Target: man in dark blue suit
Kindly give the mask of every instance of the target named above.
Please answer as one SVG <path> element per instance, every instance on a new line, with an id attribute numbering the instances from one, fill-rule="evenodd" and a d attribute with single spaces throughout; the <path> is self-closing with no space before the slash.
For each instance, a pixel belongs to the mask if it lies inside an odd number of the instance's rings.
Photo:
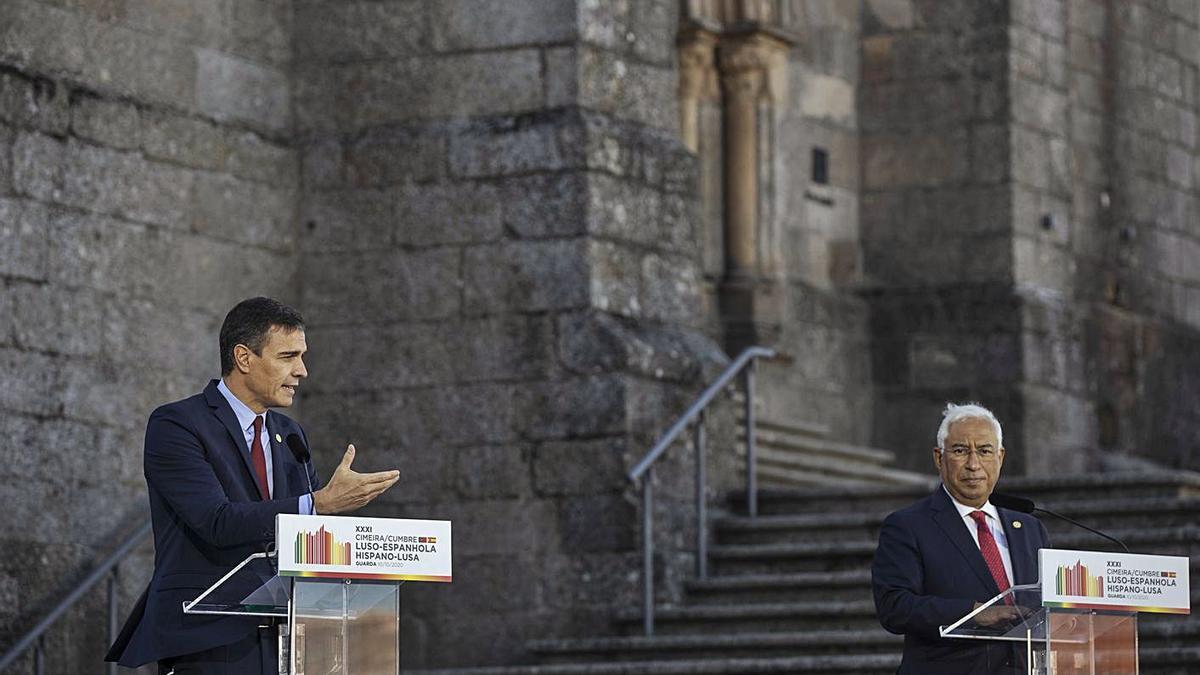
<path id="1" fill-rule="evenodd" d="M 931 675 L 1006 674 L 1018 672 L 1020 658 L 1008 643 L 940 638 L 939 627 L 953 623 L 1008 587 L 1038 582 L 1038 550 L 1049 546 L 1045 527 L 1034 517 L 994 506 L 988 502 L 1005 460 L 1001 427 L 992 413 L 980 405 L 947 405 L 932 456 L 943 483 L 929 496 L 889 516 L 883 523 L 871 573 L 877 614 L 884 629 L 905 636 L 900 675 Z M 979 626 L 1000 626 L 1020 620 L 1019 608 L 1011 605 L 993 605 L 973 619 Z"/>
<path id="2" fill-rule="evenodd" d="M 201 394 L 160 407 L 151 414 L 146 431 L 144 462 L 155 540 L 155 564 L 152 579 L 106 658 L 131 668 L 157 661 L 160 674 L 259 675 L 277 672 L 274 629 L 255 617 L 184 615 L 181 605 L 212 585 L 247 556 L 264 550 L 274 539 L 275 516 L 282 513 L 342 513 L 362 506 L 399 480 L 397 470 L 363 474 L 350 470 L 355 450 L 351 444 L 327 485 L 314 472 L 294 458 L 283 440 L 293 433 L 305 438 L 302 428 L 293 420 L 269 408 L 290 407 L 300 381 L 307 376 L 303 358 L 307 351 L 303 320 L 297 311 L 268 298 L 253 298 L 239 303 L 225 318 L 220 335 L 222 378 L 209 383 Z"/>

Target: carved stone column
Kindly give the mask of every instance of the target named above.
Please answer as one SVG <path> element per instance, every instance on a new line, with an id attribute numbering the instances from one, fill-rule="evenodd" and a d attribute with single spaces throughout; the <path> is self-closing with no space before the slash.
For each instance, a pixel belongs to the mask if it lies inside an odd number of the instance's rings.
<path id="1" fill-rule="evenodd" d="M 759 220 L 760 160 L 759 155 L 761 124 L 771 116 L 762 113 L 783 99 L 782 84 L 785 78 L 788 43 L 766 32 L 755 30 L 722 37 L 717 51 L 723 98 L 724 122 L 725 235 L 726 273 L 720 289 L 720 304 L 726 327 L 726 344 L 731 352 L 753 343 L 768 344 L 777 338 L 781 317 L 778 301 L 781 295 L 761 263 L 759 252 L 761 224 Z"/>
<path id="2" fill-rule="evenodd" d="M 720 100 L 715 61 L 715 51 L 718 39 L 714 32 L 698 27 L 692 27 L 680 33 L 678 43 L 679 65 L 679 92 L 682 140 L 692 153 L 698 153 L 700 148 L 700 107 L 702 103 Z"/>

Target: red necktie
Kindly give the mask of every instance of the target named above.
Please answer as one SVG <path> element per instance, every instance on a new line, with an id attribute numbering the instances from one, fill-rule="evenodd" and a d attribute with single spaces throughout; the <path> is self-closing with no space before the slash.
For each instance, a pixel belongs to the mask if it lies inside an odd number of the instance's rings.
<path id="1" fill-rule="evenodd" d="M 253 442 L 251 448 L 251 459 L 257 475 L 257 483 L 264 500 L 270 499 L 270 494 L 264 450 L 261 441 L 261 433 L 263 422 L 263 416 L 256 416 L 254 419 L 254 431 Z"/>
<path id="2" fill-rule="evenodd" d="M 979 509 L 970 513 L 971 518 L 975 521 L 977 527 L 979 547 L 988 568 L 1000 591 L 1005 592 L 1010 586 L 1000 552 L 986 520 L 986 514 Z M 1006 604 L 1014 604 L 1011 595 L 1005 598 Z"/>

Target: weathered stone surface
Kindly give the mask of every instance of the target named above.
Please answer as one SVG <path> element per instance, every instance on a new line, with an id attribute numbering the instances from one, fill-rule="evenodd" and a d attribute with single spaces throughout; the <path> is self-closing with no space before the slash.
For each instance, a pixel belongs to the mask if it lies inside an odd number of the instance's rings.
<path id="1" fill-rule="evenodd" d="M 82 94 L 73 98 L 70 109 L 71 117 L 71 132 L 77 136 L 120 150 L 137 149 L 141 142 L 141 120 L 137 108 L 127 103 L 105 99 L 92 95 Z"/>
<path id="2" fill-rule="evenodd" d="M 556 171 L 578 167 L 583 164 L 582 144 L 583 140 L 582 120 L 574 113 L 565 112 L 516 118 L 499 118 L 471 125 L 458 131 L 450 138 L 449 153 L 449 167 L 453 175 L 471 178 L 519 174 L 537 171 Z"/>
<path id="3" fill-rule="evenodd" d="M 577 308 L 587 304 L 588 265 L 585 242 L 579 239 L 564 239 L 503 243 L 468 247 L 464 253 L 464 311 L 471 315 L 491 314 L 514 311 L 538 311 Z"/>
<path id="4" fill-rule="evenodd" d="M 293 57 L 293 35 L 299 24 L 294 18 L 295 10 L 291 0 L 268 0 L 258 3 L 232 3 L 232 51 L 255 62 L 287 66 Z"/>
<path id="5" fill-rule="evenodd" d="M 437 51 L 460 51 L 519 47 L 533 44 L 560 43 L 572 39 L 577 31 L 576 8 L 572 3 L 555 0 L 533 0 L 516 4 L 500 0 L 447 0 L 438 3 L 427 17 L 432 24 L 433 46 Z M 481 22 L 480 17 L 489 17 Z"/>
<path id="6" fill-rule="evenodd" d="M 424 119 L 491 114 L 512 114 L 536 110 L 543 97 L 540 57 L 536 48 L 484 53 L 467 53 L 430 57 L 412 57 L 383 62 L 376 61 L 314 68 L 308 78 L 298 81 L 297 118 L 303 128 L 327 131 L 354 131 L 381 125 Z M 342 100 L 356 100 L 353 106 L 335 105 Z"/>
<path id="7" fill-rule="evenodd" d="M 192 172 L 171 165 L 148 162 L 136 153 L 123 153 L 96 146 L 70 142 L 64 158 L 61 198 L 62 203 L 138 222 L 177 228 L 187 227 L 189 197 L 195 176 Z"/>
<path id="8" fill-rule="evenodd" d="M 528 417 L 524 437 L 540 440 L 560 440 L 585 435 L 619 435 L 626 431 L 625 383 L 619 375 L 602 375 L 600 376 L 580 377 L 554 382 L 549 382 L 521 388 L 522 410 Z"/>
<path id="9" fill-rule="evenodd" d="M 495 242 L 502 234 L 502 205 L 499 189 L 487 183 L 461 182 L 460 183 L 402 186 L 395 194 L 394 240 L 398 243 L 419 246 Z"/>
<path id="10" fill-rule="evenodd" d="M 311 254 L 306 264 L 308 281 L 304 289 L 303 304 L 314 316 L 314 322 L 325 325 L 347 322 L 382 321 L 440 318 L 456 314 L 460 305 L 461 253 L 448 247 L 417 251 L 386 250 L 355 253 Z"/>
<path id="11" fill-rule="evenodd" d="M 886 135 L 873 135 L 862 138 L 861 150 L 863 159 L 865 188 L 873 188 L 952 184 L 966 178 L 969 164 L 965 132 L 951 132 L 942 134 Z"/>
<path id="12" fill-rule="evenodd" d="M 291 187 L 297 183 L 299 163 L 296 150 L 286 144 L 270 141 L 256 133 L 231 131 L 227 137 L 228 150 L 224 167 L 232 175 L 245 179 L 283 187 Z"/>
<path id="13" fill-rule="evenodd" d="M 22 278 L 38 281 L 45 280 L 48 274 L 48 261 L 50 254 L 50 212 L 45 206 L 31 201 L 0 198 L 0 275 Z"/>
<path id="14" fill-rule="evenodd" d="M 9 196 L 13 192 L 12 169 L 12 149 L 15 133 L 12 128 L 0 122 L 0 196 Z"/>
<path id="15" fill-rule="evenodd" d="M 576 55 L 578 79 L 576 104 L 669 131 L 678 130 L 678 105 L 674 84 L 677 78 L 673 71 L 664 67 L 653 66 L 631 59 L 623 59 L 607 51 L 585 48 L 580 48 Z"/>
<path id="16" fill-rule="evenodd" d="M 531 451 L 528 447 L 518 446 L 486 445 L 474 447 L 459 448 L 454 451 L 453 471 L 455 476 L 454 489 L 460 497 L 467 499 L 519 498 L 530 494 L 531 473 L 530 469 Z"/>
<path id="17" fill-rule="evenodd" d="M 430 39 L 430 13 L 422 12 L 421 3 L 415 0 L 357 1 L 332 3 L 321 0 L 305 0 L 294 4 L 294 34 L 295 56 L 300 63 L 334 63 L 406 56 L 427 51 Z"/>
<path id="18" fill-rule="evenodd" d="M 563 366 L 572 372 L 586 374 L 609 372 L 633 372 L 649 378 L 691 382 L 713 376 L 714 370 L 724 364 L 725 358 L 719 347 L 691 331 L 644 326 L 620 319 L 605 312 L 590 311 L 563 315 L 558 322 L 558 354 Z"/>
<path id="19" fill-rule="evenodd" d="M 588 192 L 586 196 L 588 231 L 603 238 L 640 244 L 691 255 L 695 255 L 697 219 L 693 201 L 682 195 L 661 192 L 640 182 L 619 179 L 605 174 L 593 174 L 588 177 Z"/>
<path id="20" fill-rule="evenodd" d="M 440 129 L 420 128 L 385 128 L 368 132 L 355 142 L 344 147 L 344 160 L 331 153 L 327 155 L 329 162 L 334 162 L 333 166 L 324 170 L 324 175 L 333 180 L 340 172 L 351 186 L 371 186 L 388 185 L 407 180 L 426 181 L 445 175 L 447 162 L 447 143 Z M 345 162 L 344 169 L 336 173 L 337 162 Z"/>
<path id="21" fill-rule="evenodd" d="M 2 72 L 0 76 L 0 120 L 17 127 L 27 127 L 58 135 L 65 133 L 69 124 L 70 115 L 68 105 L 68 95 L 64 87 L 47 78 L 34 76 L 26 76 L 11 72 Z"/>
<path id="22" fill-rule="evenodd" d="M 601 0 L 585 0 L 577 4 L 579 36 L 584 43 L 596 45 L 607 50 L 631 55 L 641 60 L 663 65 L 669 64 L 673 56 L 673 43 L 672 38 L 679 9 L 668 0 L 647 0 L 643 2 L 623 3 L 605 2 Z"/>
<path id="23" fill-rule="evenodd" d="M 88 356 L 98 354 L 102 344 L 100 339 L 105 323 L 105 303 L 99 294 L 89 291 L 64 294 L 61 290 L 48 285 L 19 284 L 12 287 L 15 336 L 17 346 L 29 350 L 76 356 Z"/>
<path id="24" fill-rule="evenodd" d="M 390 246 L 394 241 L 396 227 L 395 196 L 391 190 L 368 188 L 364 189 L 341 189 L 306 193 L 302 198 L 300 209 L 300 227 L 298 236 L 301 247 L 306 251 L 320 252 L 369 251 Z"/>
<path id="25" fill-rule="evenodd" d="M 20 132 L 13 143 L 12 181 L 15 191 L 19 194 L 48 201 L 56 201 L 61 195 L 63 167 L 66 152 L 64 143 L 48 136 L 37 133 Z"/>
<path id="26" fill-rule="evenodd" d="M 143 126 L 141 130 L 143 143 L 142 148 L 148 157 L 172 162 L 195 168 L 220 170 L 224 167 L 228 154 L 224 134 L 218 126 L 208 121 L 163 111 L 151 110 L 140 116 Z"/>
<path id="27" fill-rule="evenodd" d="M 499 198 L 503 208 L 503 224 L 506 229 L 523 239 L 582 235 L 588 228 L 587 220 L 593 214 L 586 204 L 591 178 L 575 172 L 564 172 L 551 174 L 509 178 L 500 182 L 501 190 Z"/>
<path id="28" fill-rule="evenodd" d="M 197 172 L 195 176 L 190 208 L 192 229 L 197 232 L 219 238 L 281 251 L 290 250 L 295 242 L 295 193 L 289 190 L 276 189 L 239 180 L 226 175 Z"/>
<path id="29" fill-rule="evenodd" d="M 0 408 L 10 412 L 23 413 L 39 416 L 50 416 L 58 413 L 62 406 L 61 389 L 63 374 L 61 359 L 46 354 L 8 348 L 0 349 L 0 363 L 5 373 L 5 386 L 0 389 Z M 7 503 L 15 503 L 12 499 Z"/>
<path id="30" fill-rule="evenodd" d="M 596 440 L 552 442 L 541 443 L 534 449 L 532 461 L 533 487 L 537 494 L 543 496 L 576 495 L 594 495 L 618 492 L 626 487 L 628 481 L 623 472 L 625 445 L 621 439 L 600 439 Z"/>
<path id="31" fill-rule="evenodd" d="M 290 125 L 290 84 L 284 72 L 209 49 L 196 49 L 196 102 L 199 110 L 221 121 L 240 121 L 269 130 L 282 131 Z"/>

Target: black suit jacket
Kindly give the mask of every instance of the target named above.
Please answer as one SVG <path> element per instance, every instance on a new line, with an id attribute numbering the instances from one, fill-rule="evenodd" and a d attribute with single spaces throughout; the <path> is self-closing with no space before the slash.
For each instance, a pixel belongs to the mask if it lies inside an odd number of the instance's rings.
<path id="1" fill-rule="evenodd" d="M 996 672 L 996 667 L 1010 659 L 1012 651 L 1007 645 L 984 641 L 939 638 L 938 627 L 950 624 L 971 611 L 975 602 L 984 602 L 1000 592 L 970 532 L 942 485 L 930 495 L 891 515 L 883 523 L 872 567 L 872 582 L 878 618 L 885 630 L 905 636 L 903 659 L 898 673 L 902 675 L 957 675 Z M 1038 550 L 1049 546 L 1047 533 L 1041 522 L 1032 516 L 1005 509 L 997 509 L 1008 541 L 1015 586 L 1038 582 Z"/>
<path id="2" fill-rule="evenodd" d="M 184 615 L 180 603 L 194 598 L 249 555 L 260 552 L 273 541 L 276 514 L 298 512 L 298 497 L 309 491 L 304 465 L 296 461 L 282 440 L 293 432 L 305 436 L 299 424 L 282 414 L 268 410 L 266 418 L 272 461 L 274 499 L 265 500 L 258 489 L 246 441 L 233 411 L 212 380 L 201 394 L 159 407 L 151 415 L 146 429 L 144 464 L 154 533 L 155 563 L 152 580 L 105 659 L 130 667 L 236 642 L 254 633 L 259 622 L 256 618 Z M 314 471 L 310 474 L 314 490 L 321 485 Z"/>

